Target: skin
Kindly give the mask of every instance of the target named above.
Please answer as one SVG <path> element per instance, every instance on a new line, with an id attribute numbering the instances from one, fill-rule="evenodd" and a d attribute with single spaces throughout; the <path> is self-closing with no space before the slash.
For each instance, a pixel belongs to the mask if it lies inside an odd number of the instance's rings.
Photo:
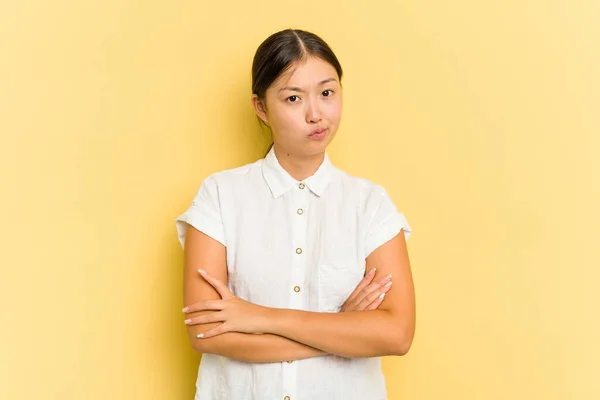
<path id="1" fill-rule="evenodd" d="M 303 62 L 299 62 L 278 78 L 266 91 L 265 99 L 259 99 L 257 95 L 252 95 L 252 102 L 258 116 L 271 128 L 275 152 L 281 165 L 291 176 L 300 181 L 314 174 L 321 164 L 327 147 L 336 135 L 342 115 L 342 88 L 336 71 L 329 63 L 317 58 L 309 57 Z M 310 138 L 310 133 L 317 128 L 326 128 L 326 136 L 322 139 Z"/>
<path id="2" fill-rule="evenodd" d="M 220 355 L 246 362 L 271 362 L 288 361 L 331 354 L 347 357 L 369 357 L 406 354 L 411 346 L 415 328 L 415 298 L 410 264 L 403 232 L 371 253 L 366 260 L 367 274 L 345 303 L 340 313 L 323 313 L 263 307 L 237 298 L 227 287 L 226 249 L 223 245 L 189 225 L 185 246 L 184 309 L 189 338 L 194 348 L 200 352 Z M 282 167 L 298 181 L 313 175 L 323 161 L 326 149 L 335 136 L 340 123 L 342 106 L 342 89 L 335 68 L 319 58 L 309 57 L 302 62 L 298 62 L 269 87 L 264 99 L 251 96 L 256 113 L 272 130 L 275 152 Z M 326 130 L 324 137 L 316 138 L 309 134 L 320 127 Z M 394 279 L 394 291 L 390 290 L 392 275 Z"/>

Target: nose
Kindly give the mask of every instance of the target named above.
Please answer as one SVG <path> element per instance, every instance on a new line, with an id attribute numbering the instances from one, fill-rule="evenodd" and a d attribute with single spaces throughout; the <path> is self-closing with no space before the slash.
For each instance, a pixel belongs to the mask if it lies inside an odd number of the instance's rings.
<path id="1" fill-rule="evenodd" d="M 310 101 L 306 102 L 307 106 L 306 115 L 306 122 L 309 123 L 316 123 L 320 122 L 322 118 L 321 113 L 320 106 L 319 108 L 318 100 L 313 99 Z"/>

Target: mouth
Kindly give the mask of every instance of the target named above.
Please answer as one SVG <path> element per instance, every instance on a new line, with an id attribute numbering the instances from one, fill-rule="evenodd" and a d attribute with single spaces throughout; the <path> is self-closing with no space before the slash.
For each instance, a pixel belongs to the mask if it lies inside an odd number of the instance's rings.
<path id="1" fill-rule="evenodd" d="M 325 135 L 326 129 L 319 128 L 312 131 L 309 135 L 309 137 L 312 137 L 317 138 L 322 137 Z"/>

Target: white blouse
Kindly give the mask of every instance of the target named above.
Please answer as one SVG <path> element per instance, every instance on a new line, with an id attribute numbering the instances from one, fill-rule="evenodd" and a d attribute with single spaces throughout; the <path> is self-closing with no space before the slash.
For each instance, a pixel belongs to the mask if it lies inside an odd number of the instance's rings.
<path id="1" fill-rule="evenodd" d="M 403 213 L 399 212 L 383 187 L 364 179 L 351 176 L 333 166 L 327 154 L 322 164 L 315 174 L 301 182 L 295 180 L 280 166 L 273 148 L 265 158 L 244 166 L 216 173 L 204 179 L 189 209 L 176 219 L 179 241 L 184 245 L 187 223 L 226 246 L 229 287 L 236 296 L 253 303 L 269 307 L 295 309 L 319 312 L 339 312 L 343 304 L 364 275 L 367 255 L 403 230 L 406 240 L 412 231 Z M 257 364 L 242 362 L 217 355 L 203 354 L 196 384 L 196 400 L 379 400 L 386 399 L 386 388 L 379 358 L 346 358 L 330 355 L 290 362 L 262 363 Z"/>

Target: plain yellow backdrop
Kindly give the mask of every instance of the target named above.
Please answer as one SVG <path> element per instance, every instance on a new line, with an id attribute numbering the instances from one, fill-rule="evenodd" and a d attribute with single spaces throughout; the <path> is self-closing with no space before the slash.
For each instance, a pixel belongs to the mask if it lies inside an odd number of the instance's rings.
<path id="1" fill-rule="evenodd" d="M 58 2 L 23 0 L 0 3 L 0 324 L 0 399 L 102 400 L 135 399 L 191 399 L 199 357 L 188 346 L 181 310 L 182 252 L 176 238 L 174 218 L 188 206 L 199 184 L 209 173 L 251 162 L 264 154 L 269 140 L 253 114 L 250 101 L 250 67 L 255 48 L 271 33 L 289 27 L 312 30 L 330 43 L 344 67 L 345 108 L 342 125 L 329 152 L 336 166 L 384 185 L 416 231 L 408 242 L 417 293 L 417 334 L 408 356 L 383 360 L 391 400 L 600 399 L 599 243 L 600 206 L 600 3 L 594 0 L 386 1 L 221 2 L 137 0 L 73 1 Z"/>

